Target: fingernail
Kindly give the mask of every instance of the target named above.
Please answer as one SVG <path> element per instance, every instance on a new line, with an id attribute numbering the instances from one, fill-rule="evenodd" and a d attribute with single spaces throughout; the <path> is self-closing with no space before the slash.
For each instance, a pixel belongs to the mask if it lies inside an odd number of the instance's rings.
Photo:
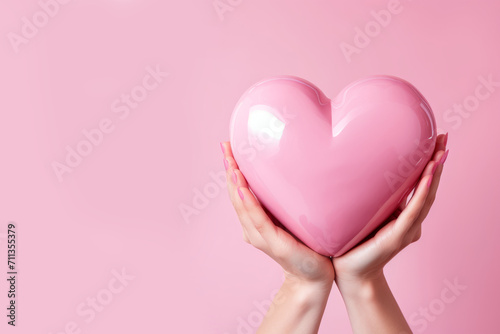
<path id="1" fill-rule="evenodd" d="M 433 175 L 431 175 L 428 182 L 427 187 L 429 188 L 431 186 L 433 178 Z"/>
<path id="2" fill-rule="evenodd" d="M 223 160 L 226 171 L 228 168 L 228 163 L 227 159 L 224 158 Z"/>
<path id="3" fill-rule="evenodd" d="M 448 131 L 445 135 L 444 142 L 444 147 L 446 148 L 447 143 L 448 139 Z"/>
<path id="4" fill-rule="evenodd" d="M 244 198 L 244 196 L 241 190 L 239 189 L 242 187 L 238 187 L 238 193 L 242 201 Z"/>
<path id="5" fill-rule="evenodd" d="M 446 151 L 441 158 L 439 162 L 439 164 L 442 164 L 440 165 L 444 164 L 447 158 L 449 151 L 449 149 L 447 150 Z"/>
<path id="6" fill-rule="evenodd" d="M 221 141 L 220 144 L 220 146 L 223 154 L 225 154 L 225 150 L 223 145 Z"/>
<path id="7" fill-rule="evenodd" d="M 235 185 L 236 183 L 237 185 L 237 176 L 234 170 L 232 172 L 232 179 Z"/>

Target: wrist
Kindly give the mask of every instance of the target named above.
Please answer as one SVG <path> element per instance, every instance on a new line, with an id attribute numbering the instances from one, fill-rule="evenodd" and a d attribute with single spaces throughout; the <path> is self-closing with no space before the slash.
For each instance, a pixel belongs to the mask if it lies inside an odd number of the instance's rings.
<path id="1" fill-rule="evenodd" d="M 317 333 L 326 306 L 333 281 L 329 285 L 323 282 L 309 281 L 289 275 L 285 275 L 285 280 L 273 301 L 257 333 L 263 334 L 272 333 L 308 334 Z"/>
<path id="2" fill-rule="evenodd" d="M 370 275 L 359 278 L 346 279 L 343 277 L 336 279 L 336 283 L 340 291 L 348 312 L 350 320 L 354 333 L 411 333 L 411 330 L 402 313 L 389 287 L 382 270 L 375 275 Z"/>
<path id="3" fill-rule="evenodd" d="M 385 287 L 387 284 L 384 274 L 382 270 L 365 275 L 354 277 L 336 277 L 335 282 L 343 298 L 355 299 L 367 301 L 373 300 L 377 298 L 377 293 L 381 287 Z"/>
<path id="4" fill-rule="evenodd" d="M 290 297 L 290 302 L 294 303 L 301 308 L 306 309 L 312 308 L 316 306 L 325 304 L 328 298 L 334 281 L 309 281 L 297 278 L 297 277 L 286 276 L 285 280 L 282 286 L 283 294 Z"/>

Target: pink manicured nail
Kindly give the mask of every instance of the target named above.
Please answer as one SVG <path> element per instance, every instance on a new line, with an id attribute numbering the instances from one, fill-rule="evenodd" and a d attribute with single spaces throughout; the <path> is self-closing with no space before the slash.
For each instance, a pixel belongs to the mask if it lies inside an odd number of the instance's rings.
<path id="1" fill-rule="evenodd" d="M 447 132 L 444 139 L 444 147 L 446 148 L 447 143 L 448 139 L 448 132 Z"/>
<path id="2" fill-rule="evenodd" d="M 232 179 L 234 184 L 237 184 L 237 176 L 234 170 L 232 172 Z"/>
<path id="3" fill-rule="evenodd" d="M 443 155 L 439 162 L 439 164 L 442 164 L 440 165 L 444 164 L 447 158 L 449 152 L 449 148 Z"/>
<path id="4" fill-rule="evenodd" d="M 220 146 L 223 154 L 225 154 L 225 150 L 223 145 L 221 141 L 220 144 Z"/>
<path id="5" fill-rule="evenodd" d="M 244 198 L 244 196 L 241 190 L 239 189 L 242 187 L 238 187 L 238 193 L 242 201 Z"/>
<path id="6" fill-rule="evenodd" d="M 431 186 L 433 178 L 433 175 L 431 175 L 428 182 L 427 187 L 429 188 Z"/>
<path id="7" fill-rule="evenodd" d="M 227 159 L 224 158 L 223 160 L 226 171 L 228 168 L 228 163 Z"/>

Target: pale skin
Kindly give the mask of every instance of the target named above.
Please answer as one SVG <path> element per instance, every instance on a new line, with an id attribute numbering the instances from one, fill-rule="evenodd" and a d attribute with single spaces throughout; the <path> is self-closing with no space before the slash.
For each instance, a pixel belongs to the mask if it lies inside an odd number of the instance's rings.
<path id="1" fill-rule="evenodd" d="M 445 160 L 448 154 L 446 150 L 447 135 L 439 135 L 432 159 L 424 169 L 413 195 L 408 203 L 406 197 L 401 203 L 399 207 L 379 230 L 366 240 L 340 257 L 331 258 L 318 254 L 306 246 L 293 236 L 264 208 L 260 204 L 251 191 L 233 156 L 229 142 L 220 143 L 223 151 L 229 195 L 241 223 L 244 240 L 265 253 L 272 258 L 283 268 L 285 279 L 262 323 L 257 332 L 259 334 L 295 334 L 317 334 L 331 289 L 335 283 L 341 294 L 347 310 L 354 334 L 395 334 L 412 333 L 388 285 L 384 275 L 384 266 L 403 249 L 420 238 L 422 225 L 435 199 Z"/>

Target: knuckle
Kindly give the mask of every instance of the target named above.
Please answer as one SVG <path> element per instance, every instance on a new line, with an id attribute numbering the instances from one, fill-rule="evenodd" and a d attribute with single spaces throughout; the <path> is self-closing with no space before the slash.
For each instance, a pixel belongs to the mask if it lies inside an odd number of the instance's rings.
<path id="1" fill-rule="evenodd" d="M 282 263 L 288 259 L 288 255 L 285 250 L 284 247 L 274 247 L 272 251 L 274 259 L 279 263 Z"/>
<path id="2" fill-rule="evenodd" d="M 418 212 L 413 210 L 414 211 L 410 211 L 407 215 L 407 220 L 412 221 L 412 222 L 416 220 L 418 216 Z"/>
<path id="3" fill-rule="evenodd" d="M 260 219 L 254 221 L 254 226 L 257 231 L 261 234 L 265 231 L 266 223 L 264 220 Z"/>
<path id="4" fill-rule="evenodd" d="M 230 169 L 234 169 L 238 168 L 238 167 L 234 158 L 230 156 L 226 157 L 227 160 L 229 165 L 228 172 Z"/>

